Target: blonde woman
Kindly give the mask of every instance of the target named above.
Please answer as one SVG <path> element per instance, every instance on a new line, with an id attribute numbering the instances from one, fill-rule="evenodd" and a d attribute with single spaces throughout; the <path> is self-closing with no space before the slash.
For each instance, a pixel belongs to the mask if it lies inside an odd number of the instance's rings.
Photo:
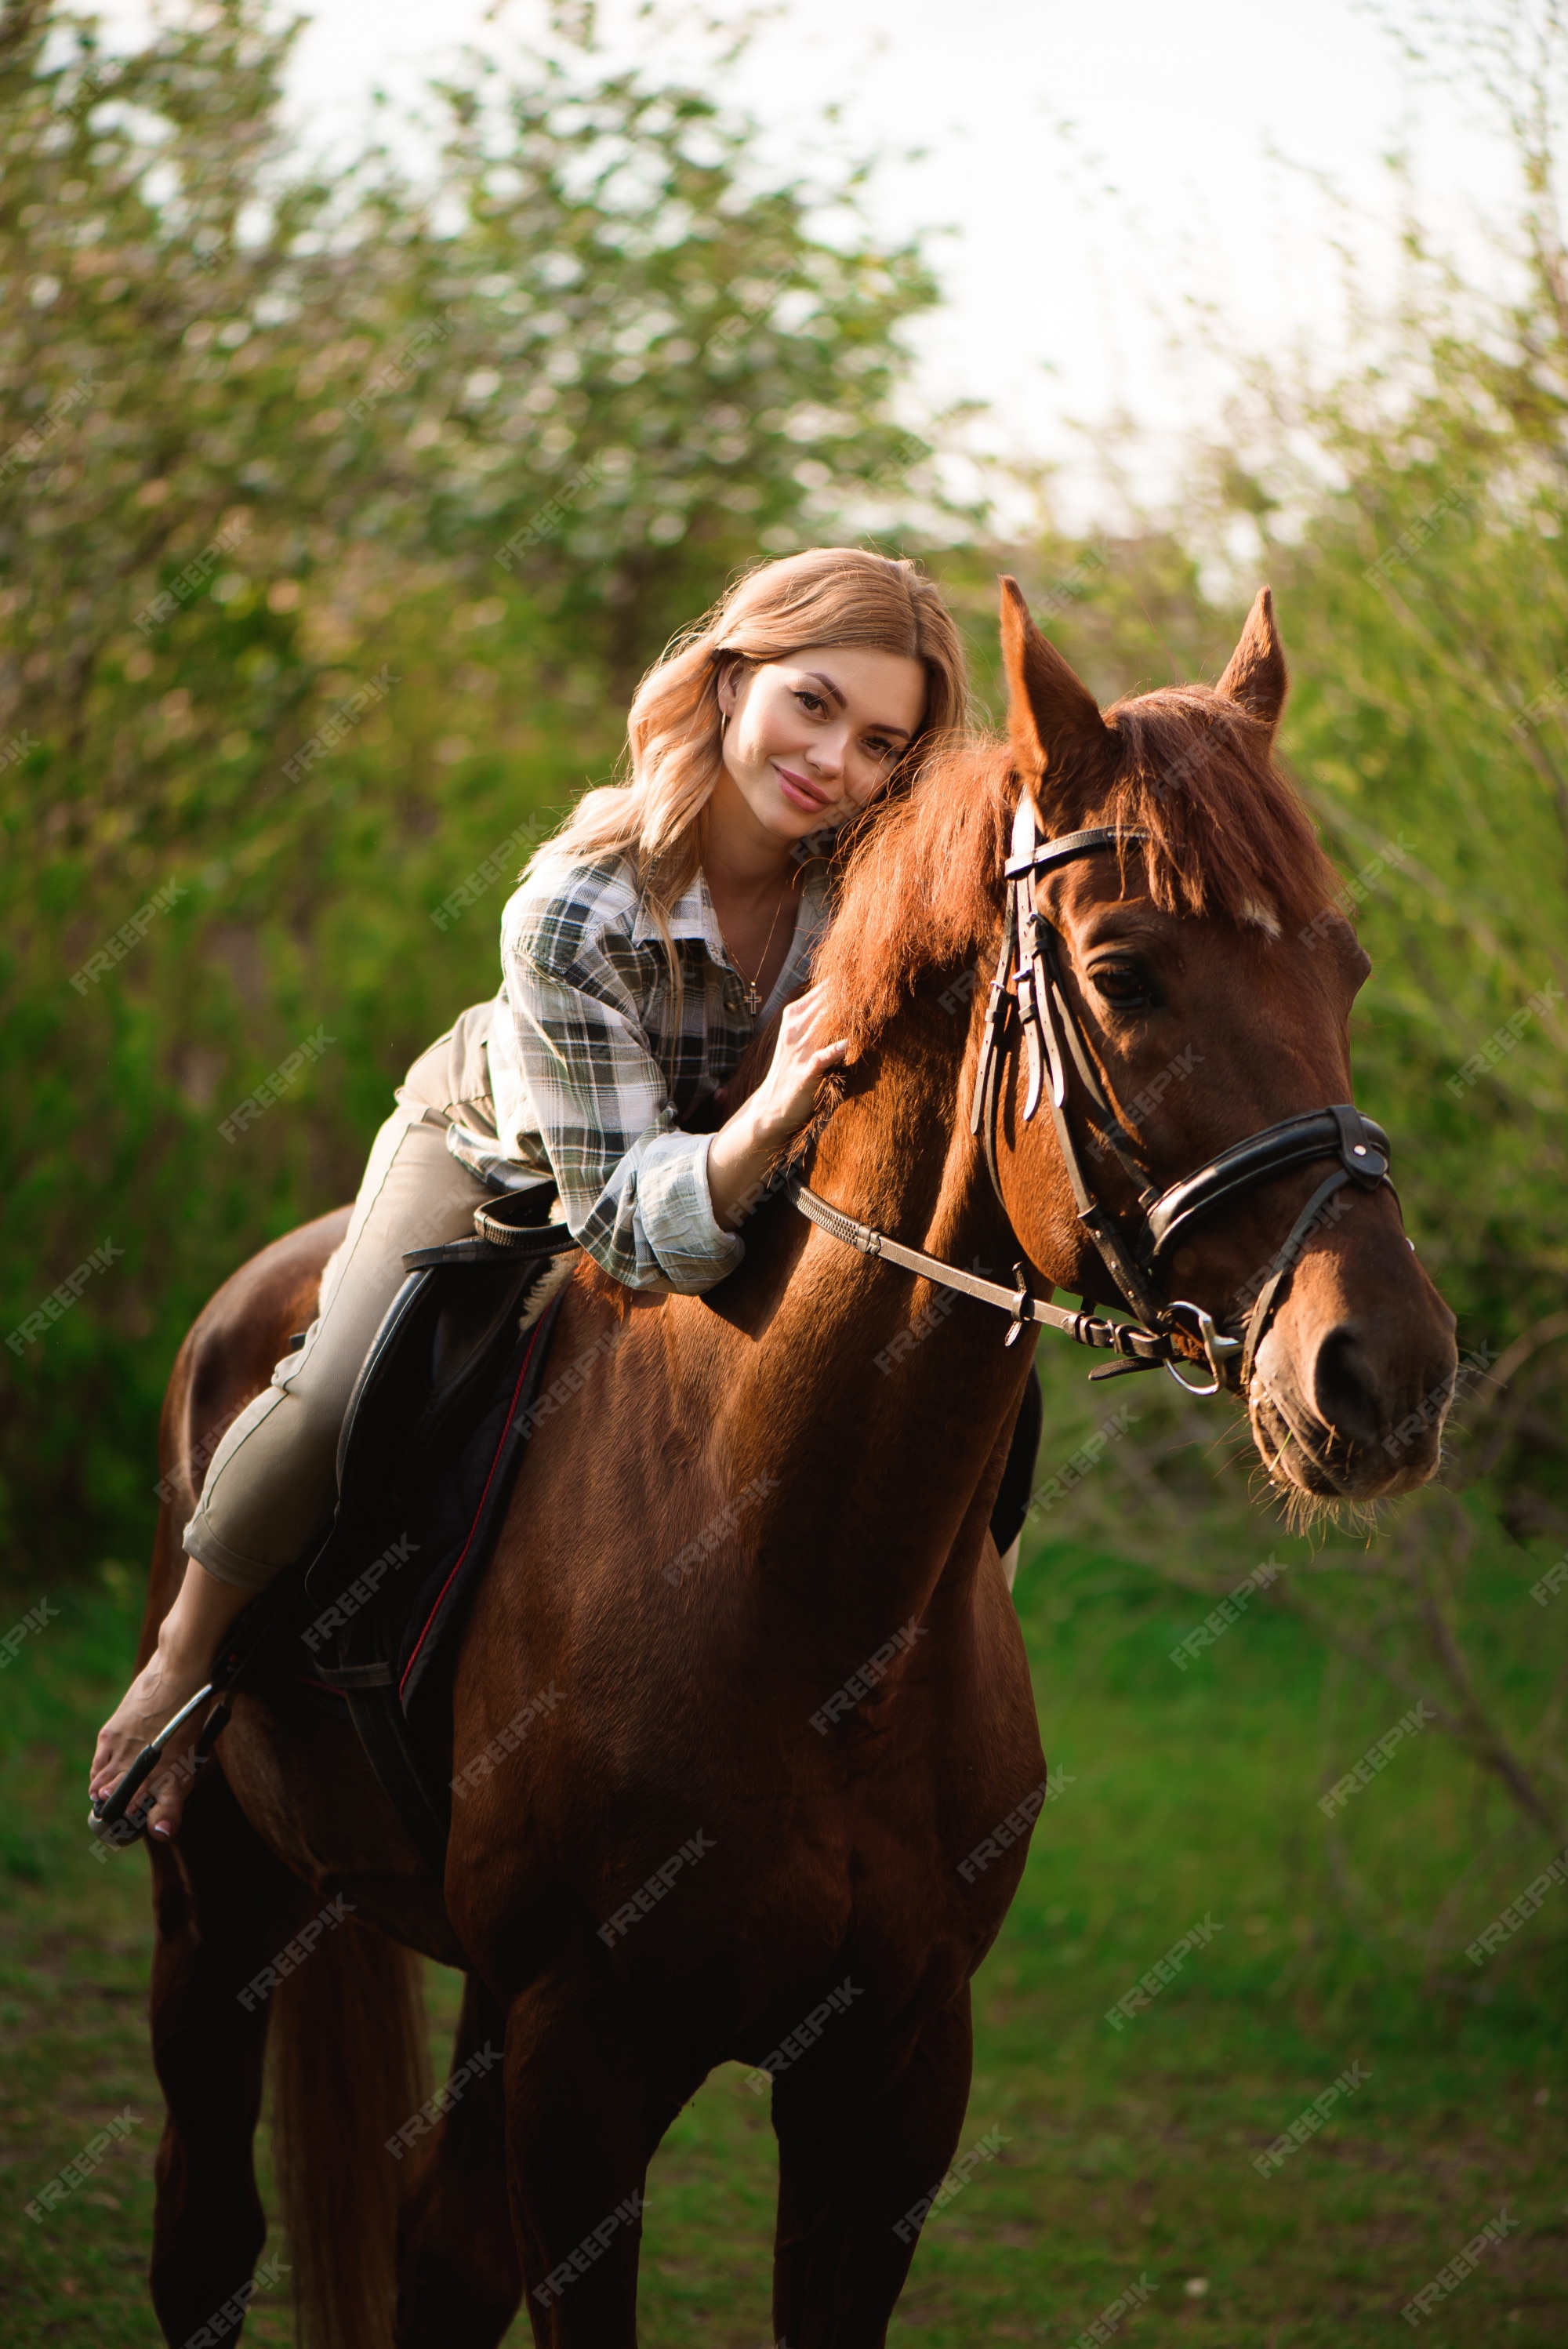
<path id="1" fill-rule="evenodd" d="M 346 1238 L 324 1273 L 317 1320 L 222 1439 L 182 1543 L 191 1559 L 155 1651 L 98 1738 L 89 1791 L 107 1795 L 144 1744 L 204 1684 L 223 1634 L 255 1594 L 325 1535 L 335 1507 L 338 1434 L 363 1358 L 404 1277 L 403 1251 L 469 1233 L 474 1205 L 496 1187 L 495 1165 L 555 1184 L 571 1232 L 609 1275 L 635 1288 L 698 1294 L 723 1278 L 742 1258 L 738 1209 L 779 1149 L 810 1116 L 820 1080 L 845 1048 L 820 1033 L 809 963 L 828 909 L 832 835 L 867 812 L 923 745 L 964 719 L 967 688 L 961 638 L 932 584 L 911 563 L 832 547 L 773 562 L 748 574 L 643 680 L 628 713 L 628 781 L 590 793 L 531 863 L 502 916 L 500 994 L 469 1011 L 411 1067 L 374 1145 Z M 735 1068 L 756 1027 L 786 1005 L 767 1080 L 715 1133 L 687 1130 Z M 140 1809 L 150 1833 L 165 1839 L 177 1831 L 187 1777 L 177 1766 L 199 1723 L 167 1746 Z"/>

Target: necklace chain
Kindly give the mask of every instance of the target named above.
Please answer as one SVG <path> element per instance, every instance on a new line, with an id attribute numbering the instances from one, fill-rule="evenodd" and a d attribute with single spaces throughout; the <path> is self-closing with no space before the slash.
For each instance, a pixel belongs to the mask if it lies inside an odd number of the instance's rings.
<path id="1" fill-rule="evenodd" d="M 755 1019 L 760 1008 L 761 999 L 757 982 L 766 964 L 785 899 L 781 898 L 778 903 L 762 953 L 756 965 L 756 976 L 748 978 L 730 948 L 731 957 L 744 983 L 746 1006 L 749 1018 Z"/>

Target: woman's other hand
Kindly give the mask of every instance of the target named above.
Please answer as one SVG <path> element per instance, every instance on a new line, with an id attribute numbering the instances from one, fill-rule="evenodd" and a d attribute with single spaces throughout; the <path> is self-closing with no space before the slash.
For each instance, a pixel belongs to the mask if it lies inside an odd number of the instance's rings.
<path id="1" fill-rule="evenodd" d="M 821 1039 L 821 990 L 812 987 L 784 1009 L 767 1076 L 710 1142 L 707 1157 L 708 1184 L 715 1218 L 724 1229 L 735 1230 L 753 1201 L 778 1152 L 814 1114 L 821 1078 L 847 1056 L 847 1039 Z"/>

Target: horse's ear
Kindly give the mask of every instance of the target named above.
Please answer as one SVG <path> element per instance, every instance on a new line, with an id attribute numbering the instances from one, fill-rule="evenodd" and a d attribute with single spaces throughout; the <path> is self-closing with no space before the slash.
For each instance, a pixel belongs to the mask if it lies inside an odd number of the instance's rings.
<path id="1" fill-rule="evenodd" d="M 1005 673 L 1008 689 L 1008 732 L 1015 757 L 1025 775 L 1035 780 L 1067 761 L 1073 753 L 1104 749 L 1109 732 L 1095 699 L 1068 663 L 1035 626 L 1016 579 L 1002 575 L 1000 628 Z"/>
<path id="2" fill-rule="evenodd" d="M 1235 649 L 1215 691 L 1234 701 L 1266 726 L 1272 739 L 1288 690 L 1288 673 L 1274 618 L 1270 588 L 1259 589 Z"/>

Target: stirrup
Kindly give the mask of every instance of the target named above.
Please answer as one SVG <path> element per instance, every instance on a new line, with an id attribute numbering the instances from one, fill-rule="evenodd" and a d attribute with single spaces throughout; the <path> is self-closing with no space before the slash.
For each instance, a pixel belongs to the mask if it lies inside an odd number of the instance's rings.
<path id="1" fill-rule="evenodd" d="M 183 1705 L 141 1751 L 109 1795 L 91 1797 L 88 1826 L 98 1839 L 118 1848 L 147 1836 L 146 1813 L 128 1816 L 130 1804 L 159 1763 L 167 1742 L 201 1706 L 215 1694 L 215 1683 L 209 1682 Z M 222 1698 L 203 1728 L 191 1756 L 191 1775 L 204 1764 L 229 1716 L 229 1705 Z"/>

